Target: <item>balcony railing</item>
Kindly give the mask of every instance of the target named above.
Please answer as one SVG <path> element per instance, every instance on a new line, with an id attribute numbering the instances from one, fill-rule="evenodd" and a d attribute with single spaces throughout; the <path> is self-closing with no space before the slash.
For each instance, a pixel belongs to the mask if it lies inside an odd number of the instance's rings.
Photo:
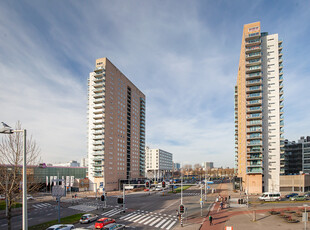
<path id="1" fill-rule="evenodd" d="M 247 139 L 251 139 L 255 140 L 256 139 L 262 139 L 262 135 L 260 134 L 256 135 L 252 136 L 254 135 L 247 135 Z"/>
<path id="2" fill-rule="evenodd" d="M 250 52 L 259 51 L 261 50 L 261 46 L 260 45 L 256 45 L 254 46 L 246 47 L 246 53 Z"/>
<path id="3" fill-rule="evenodd" d="M 251 126 L 262 125 L 262 120 L 256 120 L 258 121 L 254 120 L 256 122 L 251 123 L 253 122 L 247 122 L 247 126 Z"/>
<path id="4" fill-rule="evenodd" d="M 248 94 L 247 97 L 248 101 L 250 99 L 257 99 L 262 97 L 262 93 L 251 93 L 253 94 Z"/>
<path id="5" fill-rule="evenodd" d="M 247 131 L 247 133 L 253 133 L 258 132 L 262 132 L 262 128 L 258 128 L 254 129 L 252 128 L 248 128 Z"/>
<path id="6" fill-rule="evenodd" d="M 262 118 L 262 114 L 260 113 L 258 114 L 250 114 L 246 116 L 248 120 L 249 119 L 258 119 Z"/>
<path id="7" fill-rule="evenodd" d="M 261 174 L 263 172 L 261 168 L 247 168 L 247 173 L 250 174 Z M 262 167 L 260 166 L 259 166 L 257 167 Z"/>
<path id="8" fill-rule="evenodd" d="M 101 98 L 105 96 L 105 94 L 103 93 L 97 93 L 92 96 L 95 98 Z"/>
<path id="9" fill-rule="evenodd" d="M 258 141 L 254 142 L 249 142 L 248 141 L 247 146 L 262 146 L 262 141 Z"/>

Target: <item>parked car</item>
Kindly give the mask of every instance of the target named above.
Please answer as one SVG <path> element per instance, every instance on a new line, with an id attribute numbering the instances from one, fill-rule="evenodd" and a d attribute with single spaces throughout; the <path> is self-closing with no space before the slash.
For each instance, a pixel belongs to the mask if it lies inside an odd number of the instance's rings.
<path id="1" fill-rule="evenodd" d="M 155 191 L 160 191 L 164 188 L 161 187 L 156 187 Z"/>
<path id="2" fill-rule="evenodd" d="M 0 195 L 0 200 L 5 200 L 5 196 L 4 195 Z"/>
<path id="3" fill-rule="evenodd" d="M 114 223 L 115 223 L 115 220 L 110 218 L 100 218 L 100 219 L 96 221 L 95 226 L 96 229 L 100 229 L 109 224 Z"/>
<path id="4" fill-rule="evenodd" d="M 96 221 L 98 219 L 98 215 L 92 214 L 84 214 L 80 219 L 80 223 L 89 223 L 93 221 Z"/>
<path id="5" fill-rule="evenodd" d="M 306 193 L 303 195 L 306 197 L 310 197 L 310 192 Z"/>
<path id="6" fill-rule="evenodd" d="M 258 198 L 259 200 L 264 201 L 280 201 L 281 199 L 281 194 L 279 193 L 274 193 L 266 192 L 262 194 L 262 196 Z"/>
<path id="7" fill-rule="evenodd" d="M 54 225 L 46 229 L 47 230 L 71 230 L 75 228 L 74 225 L 70 224 L 57 224 L 59 225 Z"/>
<path id="8" fill-rule="evenodd" d="M 299 195 L 297 196 L 295 196 L 288 198 L 292 201 L 303 201 L 307 199 L 305 196 Z"/>
<path id="9" fill-rule="evenodd" d="M 111 224 L 109 224 L 103 227 L 102 230 L 118 230 L 125 229 L 125 225 L 113 223 Z"/>
<path id="10" fill-rule="evenodd" d="M 291 193 L 287 195 L 286 194 L 286 198 L 295 197 L 293 196 L 298 196 L 298 193 Z"/>
<path id="11" fill-rule="evenodd" d="M 150 190 L 147 188 L 144 189 L 145 193 L 146 192 Z"/>

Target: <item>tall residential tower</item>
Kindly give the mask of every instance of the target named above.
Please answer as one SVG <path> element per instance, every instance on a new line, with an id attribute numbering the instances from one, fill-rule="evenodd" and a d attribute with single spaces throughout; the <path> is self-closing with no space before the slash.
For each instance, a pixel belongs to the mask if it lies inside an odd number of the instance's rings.
<path id="1" fill-rule="evenodd" d="M 283 117 L 283 88 L 282 41 L 278 39 L 278 34 L 269 35 L 261 32 L 260 22 L 244 25 L 239 63 L 237 83 L 235 87 L 235 132 L 236 154 L 236 166 L 238 177 L 242 177 L 242 188 L 250 193 L 273 192 L 278 192 L 280 188 L 280 166 L 283 162 L 284 158 Z"/>
<path id="2" fill-rule="evenodd" d="M 90 72 L 88 82 L 88 174 L 92 189 L 100 186 L 105 188 L 105 191 L 109 191 L 119 189 L 120 180 L 144 177 L 145 169 L 145 95 L 119 70 L 106 58 L 101 58 L 96 60 L 96 66 L 93 72 Z"/>

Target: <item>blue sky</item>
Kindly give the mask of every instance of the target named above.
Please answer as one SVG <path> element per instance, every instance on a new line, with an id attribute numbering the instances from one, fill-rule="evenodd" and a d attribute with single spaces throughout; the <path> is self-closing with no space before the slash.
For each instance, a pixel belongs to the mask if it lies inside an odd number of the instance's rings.
<path id="1" fill-rule="evenodd" d="M 243 25 L 252 22 L 261 21 L 262 30 L 278 34 L 283 39 L 285 115 L 285 138 L 295 140 L 304 135 L 310 135 L 309 106 L 310 65 L 308 55 L 310 51 L 309 41 L 310 33 L 310 5 L 308 1 L 138 1 L 80 1 L 0 1 L 0 119 L 12 126 L 19 120 L 37 142 L 41 149 L 43 162 L 54 163 L 78 160 L 86 155 L 86 144 L 87 80 L 89 72 L 93 70 L 96 58 L 108 57 L 147 97 L 146 126 L 146 143 L 152 148 L 159 148 L 172 152 L 176 162 L 191 163 L 200 163 L 204 161 L 214 161 L 215 166 L 234 166 L 234 86 L 236 81 Z"/>

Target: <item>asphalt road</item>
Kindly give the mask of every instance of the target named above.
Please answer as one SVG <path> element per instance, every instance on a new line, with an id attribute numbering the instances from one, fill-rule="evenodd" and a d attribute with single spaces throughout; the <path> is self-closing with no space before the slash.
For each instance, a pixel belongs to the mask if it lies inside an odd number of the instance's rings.
<path id="1" fill-rule="evenodd" d="M 151 196 L 148 192 L 131 193 L 126 196 L 126 209 L 124 214 L 121 207 L 117 203 L 117 196 L 110 196 L 107 200 L 107 208 L 102 209 L 103 202 L 99 201 L 96 202 L 95 198 L 88 198 L 76 199 L 74 204 L 71 199 L 63 199 L 61 203 L 61 217 L 72 215 L 78 213 L 94 213 L 101 217 L 110 217 L 116 220 L 116 222 L 126 225 L 128 229 L 156 229 L 160 228 L 165 229 L 171 229 L 180 223 L 176 215 L 176 211 L 180 205 L 181 197 L 180 193 L 176 194 L 170 194 L 166 191 L 164 195 L 160 192 L 151 192 Z M 30 226 L 57 219 L 58 213 L 57 203 L 53 200 L 45 201 L 33 200 L 28 202 L 28 225 Z M 201 209 L 200 201 L 201 189 L 197 186 L 193 186 L 183 192 L 183 203 L 186 208 L 186 213 L 184 216 L 184 222 L 189 218 L 200 216 L 201 212 L 206 215 L 209 205 L 214 202 L 214 198 L 208 197 L 207 202 L 204 202 Z M 22 225 L 22 218 L 21 214 L 12 218 L 14 229 L 21 229 Z M 76 224 L 76 227 L 81 227 L 93 229 L 94 227 L 94 222 L 89 224 Z M 7 223 L 6 219 L 0 219 L 0 229 L 7 229 Z"/>

